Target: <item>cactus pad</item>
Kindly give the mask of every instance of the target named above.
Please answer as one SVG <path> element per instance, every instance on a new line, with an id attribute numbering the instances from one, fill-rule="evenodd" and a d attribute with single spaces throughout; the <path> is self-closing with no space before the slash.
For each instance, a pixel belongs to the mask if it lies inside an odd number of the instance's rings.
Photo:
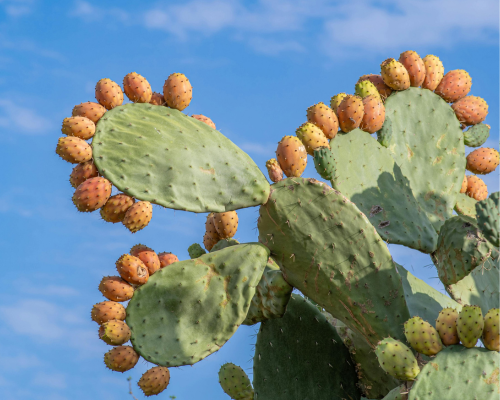
<path id="1" fill-rule="evenodd" d="M 499 218 L 500 214 L 499 207 L 499 192 L 494 192 L 486 199 L 476 203 L 475 206 L 476 209 L 478 226 L 487 240 L 496 247 L 500 247 L 499 228 Z"/>
<path id="2" fill-rule="evenodd" d="M 471 126 L 468 130 L 464 132 L 464 142 L 466 146 L 473 147 L 479 147 L 483 145 L 489 137 L 490 129 L 487 125 L 481 123 L 476 125 Z"/>
<path id="3" fill-rule="evenodd" d="M 476 218 L 476 205 L 477 201 L 474 199 L 468 196 L 463 193 L 459 193 L 456 199 L 456 203 L 454 209 L 459 215 L 463 215 L 468 216 L 472 218 Z"/>

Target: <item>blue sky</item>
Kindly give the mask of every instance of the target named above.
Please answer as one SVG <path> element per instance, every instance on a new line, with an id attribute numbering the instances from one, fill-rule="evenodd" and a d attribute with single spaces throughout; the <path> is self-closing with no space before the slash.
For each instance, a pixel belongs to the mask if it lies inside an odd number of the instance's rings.
<path id="1" fill-rule="evenodd" d="M 498 2 L 494 0 L 363 0 L 347 2 L 316 0 L 204 0 L 177 2 L 96 1 L 0 0 L 0 135 L 3 173 L 0 194 L 0 249 L 3 256 L 0 303 L 0 397 L 5 400 L 125 399 L 128 395 L 128 375 L 136 382 L 149 365 L 141 361 L 135 369 L 122 375 L 106 369 L 101 359 L 108 347 L 97 338 L 97 325 L 90 320 L 91 305 L 103 299 L 97 289 L 101 276 L 114 274 L 114 261 L 136 243 L 144 243 L 158 251 L 172 251 L 182 259 L 188 258 L 187 247 L 203 238 L 205 216 L 155 208 L 152 223 L 144 230 L 132 236 L 122 226 L 103 223 L 97 214 L 79 214 L 71 203 L 72 189 L 68 181 L 72 167 L 54 154 L 62 120 L 70 115 L 74 104 L 94 99 L 94 84 L 106 76 L 121 84 L 124 75 L 134 70 L 146 77 L 158 92 L 171 72 L 184 72 L 193 83 L 193 100 L 185 113 L 207 115 L 215 122 L 219 130 L 252 156 L 261 169 L 274 154 L 278 140 L 285 135 L 291 135 L 305 119 L 306 108 L 339 92 L 352 92 L 360 75 L 379 72 L 379 63 L 408 49 L 440 56 L 446 70 L 465 69 L 472 75 L 472 94 L 485 98 L 489 104 L 491 135 L 486 145 L 498 149 L 498 58 Z M 255 327 L 242 327 L 221 351 L 194 366 L 172 370 L 171 385 L 160 398 L 176 395 L 179 400 L 197 398 L 226 399 L 217 382 L 217 370 L 226 361 L 237 363 L 251 373 Z M 402 247 L 390 246 L 394 259 L 434 286 L 440 287 L 428 256 Z M 236 237 L 241 241 L 256 241 L 257 208 L 240 211 L 240 227 Z M 498 172 L 485 176 L 490 192 L 498 191 Z M 317 176 L 311 162 L 303 176 Z M 134 396 L 143 398 L 134 383 Z"/>

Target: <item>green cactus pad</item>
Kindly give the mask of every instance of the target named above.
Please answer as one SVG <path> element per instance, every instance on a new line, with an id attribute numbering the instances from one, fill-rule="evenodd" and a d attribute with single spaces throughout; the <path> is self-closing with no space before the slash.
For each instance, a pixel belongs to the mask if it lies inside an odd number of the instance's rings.
<path id="1" fill-rule="evenodd" d="M 407 90 L 393 92 L 387 99 L 385 103 L 386 111 L 386 121 L 381 131 L 383 136 L 387 136 L 386 130 L 392 130 L 389 149 L 395 161 L 401 168 L 403 175 L 407 177 L 415 196 L 426 212 L 434 227 L 438 231 L 446 219 L 451 217 L 456 197 L 460 190 L 465 172 L 465 155 L 463 134 L 459 122 L 450 106 L 440 97 L 429 90 L 411 87 Z"/>
<path id="2" fill-rule="evenodd" d="M 336 162 L 333 154 L 330 148 L 325 147 L 321 147 L 314 150 L 314 164 L 317 172 L 323 179 L 330 180 L 334 179 L 336 171 Z"/>
<path id="3" fill-rule="evenodd" d="M 456 400 L 460 399 L 483 400 L 498 400 L 499 357 L 497 352 L 493 352 L 483 348 L 477 348 L 467 349 L 460 345 L 453 345 L 442 350 L 437 356 L 424 366 L 409 393 L 409 400 Z"/>
<path id="4" fill-rule="evenodd" d="M 241 367 L 231 363 L 227 363 L 222 365 L 219 371 L 219 382 L 224 392 L 230 396 L 234 400 L 254 400 L 254 391 L 247 375 Z"/>
<path id="5" fill-rule="evenodd" d="M 256 400 L 303 400 L 360 399 L 355 368 L 350 358 L 349 353 L 335 329 L 314 305 L 300 296 L 293 294 L 290 299 L 285 315 L 281 318 L 267 321 L 261 324 L 255 349 L 253 382 Z"/>
<path id="6" fill-rule="evenodd" d="M 456 199 L 456 203 L 454 209 L 459 215 L 463 215 L 471 217 L 476 219 L 476 205 L 477 201 L 463 193 L 459 193 Z"/>
<path id="7" fill-rule="evenodd" d="M 358 208 L 339 192 L 327 185 L 314 179 L 289 178 L 272 185 L 270 200 L 260 208 L 259 229 L 259 241 L 267 246 L 283 272 L 287 282 L 298 289 L 352 329 L 360 332 L 368 343 L 375 347 L 378 341 L 389 335 L 404 340 L 402 325 L 410 316 L 405 303 L 402 285 L 387 247 L 367 218 Z"/>
<path id="8" fill-rule="evenodd" d="M 214 252 L 229 247 L 240 244 L 237 240 L 230 238 L 228 239 L 222 239 L 217 242 L 212 248 L 210 251 L 210 252 Z"/>
<path id="9" fill-rule="evenodd" d="M 220 212 L 258 205 L 264 203 L 268 199 L 269 185 L 266 178 L 250 157 L 219 132 L 202 122 L 187 116 L 178 110 L 141 103 L 131 103 L 116 107 L 109 111 L 99 120 L 92 144 L 94 161 L 100 173 L 121 191 L 133 197 L 170 208 L 203 213 L 209 211 Z"/>
<path id="10" fill-rule="evenodd" d="M 395 378 L 402 380 L 413 380 L 419 374 L 420 370 L 417 360 L 410 349 L 403 343 L 389 337 L 379 342 L 375 350 L 379 363 L 382 369 Z"/>
<path id="11" fill-rule="evenodd" d="M 147 283 L 136 290 L 127 307 L 126 321 L 131 330 L 131 341 L 135 350 L 148 361 L 160 365 L 169 367 L 194 364 L 219 349 L 233 334 L 246 317 L 254 293 L 270 254 L 263 245 L 254 243 L 235 246 L 213 253 L 206 254 L 196 259 L 177 262 L 156 272 Z"/>
<path id="12" fill-rule="evenodd" d="M 481 123 L 476 125 L 471 126 L 468 130 L 464 132 L 464 145 L 471 147 L 479 147 L 483 145 L 489 137 L 490 129 L 484 124 Z"/>
<path id="13" fill-rule="evenodd" d="M 378 131 L 377 132 L 377 141 L 383 146 L 387 148 L 389 147 L 392 141 L 392 125 L 391 121 L 386 118 L 383 127 Z"/>
<path id="14" fill-rule="evenodd" d="M 392 158 L 389 150 L 381 145 L 367 133 L 357 129 L 346 135 L 337 137 L 331 143 L 332 151 L 337 162 L 336 178 L 332 182 L 333 186 L 352 201 L 368 218 L 382 238 L 390 243 L 401 244 L 428 253 L 435 250 L 437 242 L 437 235 L 426 213 L 415 198 L 407 178 L 402 174 L 401 170 Z"/>
<path id="15" fill-rule="evenodd" d="M 499 218 L 500 214 L 499 207 L 499 192 L 494 192 L 486 199 L 476 203 L 476 210 L 478 226 L 487 240 L 497 248 L 500 246 L 499 229 Z"/>
<path id="16" fill-rule="evenodd" d="M 403 384 L 403 385 L 397 387 L 390 391 L 382 400 L 407 400 L 408 397 L 407 394 L 409 391 L 407 384 Z"/>
<path id="17" fill-rule="evenodd" d="M 281 318 L 285 312 L 293 289 L 285 280 L 282 273 L 279 269 L 278 265 L 270 258 L 259 283 L 256 288 L 247 316 L 242 324 L 245 325 L 252 325 L 274 318 Z"/>
<path id="18" fill-rule="evenodd" d="M 200 257 L 204 254 L 206 254 L 206 251 L 202 248 L 200 244 L 196 243 L 195 243 L 190 246 L 189 245 L 188 251 L 190 258 L 193 259 Z"/>

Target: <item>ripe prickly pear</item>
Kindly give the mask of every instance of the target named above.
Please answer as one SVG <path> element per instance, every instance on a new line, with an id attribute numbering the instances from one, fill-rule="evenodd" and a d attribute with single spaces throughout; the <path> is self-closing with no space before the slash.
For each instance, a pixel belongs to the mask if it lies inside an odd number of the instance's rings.
<path id="1" fill-rule="evenodd" d="M 149 102 L 151 104 L 160 106 L 165 105 L 165 100 L 163 94 L 161 94 L 157 92 L 153 92 L 152 95 L 152 96 Z"/>
<path id="2" fill-rule="evenodd" d="M 404 326 L 406 338 L 412 347 L 418 352 L 430 356 L 437 354 L 438 352 L 442 350 L 443 346 L 439 335 L 435 328 L 421 318 L 416 316 L 405 322 Z"/>
<path id="3" fill-rule="evenodd" d="M 426 68 L 424 62 L 418 54 L 414 51 L 409 50 L 404 52 L 400 54 L 399 62 L 405 67 L 408 72 L 410 81 L 410 86 L 415 87 L 421 86 L 425 79 L 426 75 Z"/>
<path id="4" fill-rule="evenodd" d="M 456 102 L 466 96 L 469 92 L 471 88 L 472 82 L 470 75 L 464 70 L 452 70 L 445 74 L 443 78 L 437 87 L 435 93 L 441 97 L 447 102 L 451 103 Z"/>
<path id="5" fill-rule="evenodd" d="M 236 211 L 226 211 L 228 212 L 215 213 L 213 217 L 213 222 L 219 237 L 222 239 L 232 238 L 236 233 L 238 226 L 238 216 Z"/>
<path id="6" fill-rule="evenodd" d="M 160 262 L 160 268 L 163 268 L 175 262 L 179 261 L 178 257 L 170 252 L 160 252 L 162 253 L 158 253 L 158 255 Z"/>
<path id="7" fill-rule="evenodd" d="M 130 300 L 132 297 L 134 292 L 134 288 L 127 282 L 120 277 L 116 276 L 106 276 L 108 277 L 103 277 L 98 287 L 103 296 L 112 301 L 119 302 Z"/>
<path id="8" fill-rule="evenodd" d="M 112 301 L 104 301 L 94 305 L 91 312 L 91 316 L 92 320 L 96 322 L 100 325 L 111 320 L 125 320 L 126 316 L 126 311 L 124 306 L 116 302 Z"/>
<path id="9" fill-rule="evenodd" d="M 500 161 L 500 157 L 498 151 L 492 148 L 480 148 L 473 151 L 467 156 L 467 160 L 466 169 L 476 174 L 487 174 L 495 170 L 498 165 Z"/>
<path id="10" fill-rule="evenodd" d="M 484 346 L 488 349 L 492 351 L 500 351 L 499 313 L 499 308 L 493 308 L 488 311 L 484 318 L 484 326 L 483 330 L 482 339 Z"/>
<path id="11" fill-rule="evenodd" d="M 103 115 L 107 111 L 106 108 L 99 104 L 94 102 L 86 102 L 75 106 L 72 111 L 72 116 L 80 116 L 85 117 L 91 120 L 95 125 Z"/>
<path id="12" fill-rule="evenodd" d="M 376 132 L 381 129 L 384 123 L 385 119 L 385 107 L 380 98 L 372 95 L 369 95 L 363 99 L 364 113 L 363 118 L 360 125 L 360 129 L 371 134 Z"/>
<path id="13" fill-rule="evenodd" d="M 122 222 L 128 209 L 136 202 L 134 198 L 122 193 L 115 195 L 110 197 L 103 207 L 101 208 L 100 212 L 102 219 L 108 222 L 115 223 Z"/>
<path id="14" fill-rule="evenodd" d="M 331 180 L 334 179 L 336 171 L 336 165 L 334 157 L 332 152 L 329 147 L 320 147 L 314 150 L 314 161 L 316 170 L 321 177 L 327 180 Z"/>
<path id="15" fill-rule="evenodd" d="M 338 107 L 342 101 L 347 95 L 346 93 L 339 93 L 331 98 L 330 105 L 331 109 L 333 110 L 336 115 L 337 113 Z"/>
<path id="16" fill-rule="evenodd" d="M 455 309 L 451 308 L 444 308 L 439 314 L 436 323 L 436 328 L 438 332 L 443 344 L 446 346 L 457 344 L 460 342 L 457 331 L 457 325 L 458 313 Z"/>
<path id="17" fill-rule="evenodd" d="M 451 106 L 455 113 L 459 121 L 466 126 L 479 124 L 484 121 L 488 113 L 488 105 L 485 100 L 480 97 L 474 96 L 466 96 L 456 102 Z"/>
<path id="18" fill-rule="evenodd" d="M 488 192 L 487 187 L 483 180 L 476 176 L 472 175 L 467 177 L 467 188 L 466 192 L 467 196 L 471 197 L 478 201 L 485 200 L 488 196 Z"/>
<path id="19" fill-rule="evenodd" d="M 474 347 L 481 336 L 483 332 L 484 322 L 482 312 L 480 307 L 472 305 L 465 305 L 459 314 L 457 322 L 457 332 L 461 342 L 465 347 L 470 348 Z"/>
<path id="20" fill-rule="evenodd" d="M 208 125 L 214 129 L 216 129 L 216 125 L 215 124 L 210 118 L 200 114 L 201 115 L 192 115 L 191 117 L 203 122 Z"/>
<path id="21" fill-rule="evenodd" d="M 433 55 L 427 55 L 423 60 L 425 67 L 426 72 L 424 80 L 421 87 L 433 91 L 435 90 L 441 81 L 444 75 L 444 67 L 442 63 L 438 57 Z"/>
<path id="22" fill-rule="evenodd" d="M 379 342 L 375 350 L 379 363 L 383 370 L 395 378 L 402 380 L 414 380 L 420 371 L 416 358 L 408 347 L 399 341 L 391 338 L 386 338 Z"/>
<path id="23" fill-rule="evenodd" d="M 164 98 L 168 107 L 176 109 L 180 111 L 184 110 L 190 103 L 192 96 L 192 88 L 191 84 L 185 75 L 180 73 L 172 73 L 165 82 L 163 89 Z"/>
<path id="24" fill-rule="evenodd" d="M 122 90 L 117 83 L 107 78 L 103 78 L 97 82 L 95 89 L 95 96 L 98 102 L 108 110 L 118 106 L 122 105 L 124 99 Z"/>
<path id="25" fill-rule="evenodd" d="M 72 198 L 74 204 L 80 212 L 92 212 L 104 206 L 111 194 L 112 185 L 107 179 L 100 177 L 95 177 L 86 180 L 78 186 Z"/>
<path id="26" fill-rule="evenodd" d="M 90 160 L 83 163 L 78 164 L 74 167 L 69 179 L 71 186 L 75 189 L 87 179 L 93 178 L 98 176 L 98 171 L 94 163 Z"/>
<path id="27" fill-rule="evenodd" d="M 169 383 L 170 379 L 170 375 L 168 367 L 157 366 L 150 369 L 143 374 L 138 383 L 145 396 L 159 395 L 158 394 L 165 390 Z"/>
<path id="28" fill-rule="evenodd" d="M 266 161 L 266 167 L 271 181 L 275 183 L 281 181 L 283 178 L 283 172 L 280 166 L 275 158 L 269 159 L 271 160 Z"/>
<path id="29" fill-rule="evenodd" d="M 347 95 L 342 101 L 339 106 L 337 111 L 337 115 L 339 120 L 340 127 L 343 132 L 349 132 L 359 127 L 363 118 L 364 114 L 364 107 L 362 99 L 358 96 L 354 95 Z"/>
<path id="30" fill-rule="evenodd" d="M 388 86 L 385 83 L 381 75 L 371 74 L 366 74 L 368 75 L 364 75 L 359 78 L 358 83 L 362 82 L 363 81 L 370 81 L 376 88 L 379 93 L 382 100 L 385 101 L 386 98 L 389 97 L 393 90 Z"/>
<path id="31" fill-rule="evenodd" d="M 124 372 L 133 368 L 139 360 L 139 356 L 131 346 L 119 346 L 115 347 L 106 353 L 104 357 L 104 362 L 108 368 L 114 371 L 120 372 Z"/>
<path id="32" fill-rule="evenodd" d="M 327 138 L 324 134 L 320 128 L 313 124 L 308 122 L 301 125 L 296 131 L 297 137 L 301 140 L 305 147 L 308 154 L 313 156 L 315 148 L 324 147 L 329 147 L 329 143 Z"/>
<path id="33" fill-rule="evenodd" d="M 151 220 L 153 211 L 151 203 L 146 201 L 140 201 L 135 203 L 128 209 L 122 222 L 128 230 L 129 229 L 132 233 L 134 233 L 144 228 L 148 225 Z"/>
<path id="34" fill-rule="evenodd" d="M 56 153 L 64 160 L 71 163 L 75 164 L 79 163 L 83 163 L 92 159 L 92 150 L 89 144 L 83 140 L 79 138 L 75 137 L 60 137 L 56 149 Z"/>
<path id="35" fill-rule="evenodd" d="M 150 276 L 160 269 L 160 261 L 158 255 L 152 249 L 139 247 L 144 245 L 137 245 L 131 248 L 130 254 L 140 259 L 144 264 L 148 270 Z"/>
<path id="36" fill-rule="evenodd" d="M 98 335 L 99 333 L 99 338 L 109 345 L 115 346 L 122 345 L 130 340 L 131 334 L 130 328 L 128 326 L 124 321 L 116 320 L 112 320 L 102 324 L 99 328 Z"/>
<path id="37" fill-rule="evenodd" d="M 188 247 L 188 252 L 191 259 L 194 259 L 199 257 L 206 253 L 206 251 L 202 248 L 200 244 L 196 243 L 193 244 Z"/>
<path id="38" fill-rule="evenodd" d="M 117 270 L 121 277 L 128 282 L 132 284 L 139 285 L 145 284 L 149 278 L 149 274 L 148 270 L 144 264 L 139 258 L 132 256 L 128 254 L 124 254 L 117 260 L 116 265 Z"/>
<path id="39" fill-rule="evenodd" d="M 278 162 L 284 173 L 288 177 L 300 177 L 307 165 L 307 154 L 306 149 L 302 142 L 296 136 L 286 136 L 281 139 L 278 145 L 276 152 Z"/>
<path id="40" fill-rule="evenodd" d="M 241 367 L 231 363 L 227 363 L 222 365 L 219 371 L 219 382 L 225 393 L 235 400 L 254 400 L 254 391 L 247 375 Z"/>
<path id="41" fill-rule="evenodd" d="M 132 102 L 139 103 L 149 103 L 152 97 L 152 93 L 150 84 L 144 77 L 139 74 L 135 72 L 131 72 L 124 77 L 123 81 L 123 85 L 124 91 L 126 95 Z"/>
<path id="42" fill-rule="evenodd" d="M 89 119 L 85 117 L 79 116 L 72 116 L 74 117 L 64 118 L 61 131 L 68 136 L 72 136 L 77 137 L 84 140 L 87 140 L 93 137 L 95 133 L 95 124 Z"/>
<path id="43" fill-rule="evenodd" d="M 205 247 L 209 252 L 215 244 L 220 240 L 220 238 L 215 227 L 213 218 L 215 214 L 214 213 L 210 213 L 207 217 L 205 225 L 206 229 L 206 232 L 204 236 L 203 241 Z"/>
<path id="44" fill-rule="evenodd" d="M 307 120 L 321 129 L 324 135 L 329 139 L 333 139 L 336 135 L 339 128 L 337 116 L 333 110 L 322 102 L 320 102 L 312 106 L 307 109 Z"/>
<path id="45" fill-rule="evenodd" d="M 363 99 L 366 97 L 371 95 L 377 98 L 381 101 L 380 93 L 378 91 L 375 86 L 371 81 L 367 80 L 362 80 L 364 81 L 358 81 L 355 86 L 355 94 L 362 98 Z"/>
<path id="46" fill-rule="evenodd" d="M 461 185 L 460 193 L 466 193 L 467 189 L 467 178 L 465 175 L 464 178 L 462 182 L 462 187 Z"/>
<path id="47" fill-rule="evenodd" d="M 468 130 L 464 132 L 464 145 L 471 147 L 478 147 L 484 144 L 489 137 L 490 129 L 488 125 L 480 123 L 479 124 L 471 126 Z"/>
<path id="48" fill-rule="evenodd" d="M 388 58 L 381 65 L 381 75 L 383 79 L 385 84 L 392 88 L 394 90 L 407 90 L 410 86 L 410 81 L 408 72 L 404 66 L 398 61 L 392 58 Z"/>
<path id="49" fill-rule="evenodd" d="M 130 255 L 137 257 L 140 252 L 145 251 L 153 251 L 152 249 L 145 245 L 141 244 L 135 244 L 130 250 Z"/>

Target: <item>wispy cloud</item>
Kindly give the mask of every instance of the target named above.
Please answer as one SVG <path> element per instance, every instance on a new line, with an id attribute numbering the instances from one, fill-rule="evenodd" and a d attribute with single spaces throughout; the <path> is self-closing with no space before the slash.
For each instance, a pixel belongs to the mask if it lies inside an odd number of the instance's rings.
<path id="1" fill-rule="evenodd" d="M 6 14 L 12 17 L 19 17 L 24 15 L 29 14 L 34 10 L 35 0 L 0 0 L 0 7 L 3 7 Z"/>
<path id="2" fill-rule="evenodd" d="M 35 110 L 33 108 L 18 104 L 10 100 L 4 99 L 0 99 L 0 127 L 10 129 L 16 133 L 36 135 L 44 133 L 52 127 L 52 124 L 49 119 L 41 115 Z"/>
<path id="3" fill-rule="evenodd" d="M 108 9 L 97 6 L 95 6 L 88 2 L 84 1 L 76 1 L 73 9 L 71 10 L 70 15 L 71 16 L 80 18 L 88 22 L 95 21 L 99 21 L 103 19 L 110 19 L 115 20 L 119 22 L 125 23 L 129 21 L 130 17 L 129 13 L 121 9 L 117 8 L 110 8 Z"/>
<path id="4" fill-rule="evenodd" d="M 274 152 L 273 150 L 276 146 L 276 144 L 267 144 L 265 145 L 260 143 L 248 142 L 244 142 L 238 145 L 243 150 L 249 153 L 260 155 L 262 155 L 272 157 L 274 156 Z"/>

